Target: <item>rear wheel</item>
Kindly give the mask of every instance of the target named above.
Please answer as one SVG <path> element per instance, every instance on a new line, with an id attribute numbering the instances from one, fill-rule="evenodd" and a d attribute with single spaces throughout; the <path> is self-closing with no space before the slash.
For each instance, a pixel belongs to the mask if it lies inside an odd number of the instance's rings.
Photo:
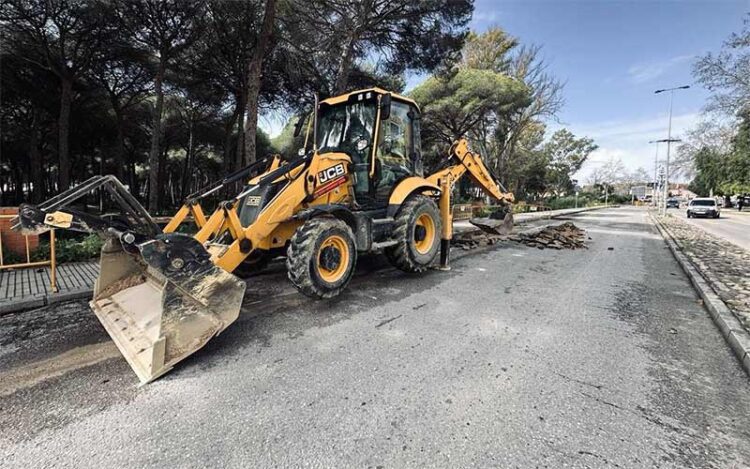
<path id="1" fill-rule="evenodd" d="M 287 252 L 286 265 L 289 279 L 303 294 L 315 298 L 331 298 L 340 294 L 351 279 L 356 263 L 357 252 L 351 228 L 342 220 L 331 218 L 317 218 L 308 221 L 297 229 L 290 242 Z"/>
<path id="2" fill-rule="evenodd" d="M 392 265 L 406 272 L 423 272 L 432 264 L 440 249 L 440 234 L 442 230 L 442 224 L 438 208 L 434 201 L 430 198 L 422 195 L 418 195 L 408 199 L 402 206 L 394 220 L 393 237 L 398 243 L 386 249 L 385 253 Z"/>

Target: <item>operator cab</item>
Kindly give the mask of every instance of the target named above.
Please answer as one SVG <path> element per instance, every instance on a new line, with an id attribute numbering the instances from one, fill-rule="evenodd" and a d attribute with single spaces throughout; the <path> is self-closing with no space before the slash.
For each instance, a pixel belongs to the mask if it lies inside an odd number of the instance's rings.
<path id="1" fill-rule="evenodd" d="M 374 87 L 323 101 L 319 104 L 316 145 L 318 153 L 342 152 L 352 157 L 355 195 L 358 205 L 364 208 L 381 208 L 386 206 L 391 192 L 395 185 L 406 177 L 423 175 L 420 142 L 419 107 L 411 100 Z"/>

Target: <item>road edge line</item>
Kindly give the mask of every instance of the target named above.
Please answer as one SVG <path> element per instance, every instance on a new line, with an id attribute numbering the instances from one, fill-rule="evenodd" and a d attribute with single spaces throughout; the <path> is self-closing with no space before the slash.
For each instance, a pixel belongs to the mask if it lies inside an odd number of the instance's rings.
<path id="1" fill-rule="evenodd" d="M 734 314 L 704 278 L 700 272 L 682 251 L 667 228 L 649 211 L 649 216 L 677 261 L 690 280 L 694 288 L 698 293 L 703 302 L 705 308 L 744 370 L 750 377 L 750 333 L 747 332 Z"/>

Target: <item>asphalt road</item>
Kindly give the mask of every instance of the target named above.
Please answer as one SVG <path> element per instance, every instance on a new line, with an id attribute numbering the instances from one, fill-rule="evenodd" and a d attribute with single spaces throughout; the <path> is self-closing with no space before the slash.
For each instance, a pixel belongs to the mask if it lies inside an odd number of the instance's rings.
<path id="1" fill-rule="evenodd" d="M 670 208 L 669 213 L 673 214 L 686 221 L 703 229 L 707 232 L 711 234 L 727 240 L 739 246 L 750 249 L 750 207 L 743 210 L 743 212 L 739 212 L 735 209 L 722 209 L 719 219 L 707 218 L 694 218 L 688 219 L 686 215 L 686 209 L 683 207 L 678 210 Z"/>
<path id="2" fill-rule="evenodd" d="M 589 231 L 589 250 L 539 250 L 508 243 L 456 255 L 451 272 L 434 271 L 416 278 L 396 272 L 377 259 L 365 260 L 346 294 L 334 301 L 312 303 L 293 291 L 280 270 L 254 279 L 240 321 L 164 378 L 142 388 L 85 306 L 78 302 L 0 319 L 0 459 L 2 467 L 525 467 L 750 467 L 750 382 L 704 310 L 686 278 L 642 210 L 621 208 L 592 212 L 569 218 Z"/>

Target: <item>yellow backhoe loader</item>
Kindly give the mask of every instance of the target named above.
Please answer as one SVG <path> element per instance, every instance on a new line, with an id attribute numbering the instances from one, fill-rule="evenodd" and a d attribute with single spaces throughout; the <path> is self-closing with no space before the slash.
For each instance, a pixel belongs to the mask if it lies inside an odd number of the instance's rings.
<path id="1" fill-rule="evenodd" d="M 456 181 L 466 173 L 486 193 L 502 203 L 511 204 L 514 196 L 506 192 L 463 139 L 452 144 L 443 168 L 424 178 L 421 159 L 419 107 L 414 101 L 378 88 L 370 88 L 316 102 L 311 125 L 311 150 L 301 149 L 299 158 L 285 163 L 276 158 L 263 173 L 252 178 L 238 195 L 226 201 L 207 219 L 200 210 L 192 214 L 200 229 L 194 236 L 173 232 L 194 206 L 187 203 L 164 231 L 159 228 L 148 213 L 114 176 L 97 176 L 37 206 L 25 204 L 19 208 L 19 228 L 37 231 L 54 227 L 104 234 L 107 239 L 102 250 L 100 274 L 95 286 L 91 307 L 143 384 L 159 377 L 231 324 L 238 317 L 247 283 L 234 275 L 249 260 L 285 253 L 288 279 L 304 294 L 314 298 L 332 298 L 350 283 L 359 253 L 383 252 L 394 266 L 408 272 L 423 272 L 433 264 L 440 253 L 439 267 L 447 270 L 452 232 L 451 193 Z M 75 202 L 96 191 L 105 191 L 120 208 L 122 216 L 106 218 L 92 215 L 76 208 Z M 512 226 L 512 210 L 508 212 L 500 228 L 509 231 Z"/>

